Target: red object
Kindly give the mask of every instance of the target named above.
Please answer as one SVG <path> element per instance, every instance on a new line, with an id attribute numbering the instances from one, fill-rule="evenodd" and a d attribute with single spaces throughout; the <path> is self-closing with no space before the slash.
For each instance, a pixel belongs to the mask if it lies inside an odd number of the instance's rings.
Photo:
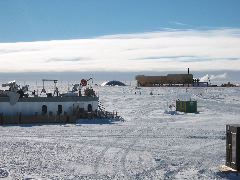
<path id="1" fill-rule="evenodd" d="M 87 80 L 83 79 L 82 78 L 81 83 L 82 86 L 86 86 L 87 84 Z"/>

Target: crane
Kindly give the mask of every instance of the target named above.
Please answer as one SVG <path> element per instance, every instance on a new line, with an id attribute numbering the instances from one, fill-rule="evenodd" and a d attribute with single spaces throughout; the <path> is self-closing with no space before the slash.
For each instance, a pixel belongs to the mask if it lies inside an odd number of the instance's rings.
<path id="1" fill-rule="evenodd" d="M 43 88 L 41 92 L 42 93 L 46 93 L 46 91 L 44 87 L 45 80 L 46 81 L 50 81 L 54 82 L 54 95 L 56 93 L 58 97 L 58 87 L 57 89 L 56 85 L 58 81 L 59 80 L 46 79 L 42 79 L 43 84 Z"/>

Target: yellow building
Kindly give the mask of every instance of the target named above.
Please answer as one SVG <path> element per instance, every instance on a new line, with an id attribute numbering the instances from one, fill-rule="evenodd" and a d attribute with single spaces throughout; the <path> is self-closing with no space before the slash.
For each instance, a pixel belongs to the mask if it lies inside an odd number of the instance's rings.
<path id="1" fill-rule="evenodd" d="M 160 86 L 188 86 L 193 83 L 193 75 L 191 74 L 169 74 L 166 76 L 153 76 L 137 75 L 136 78 L 138 87 L 139 86 L 145 87 Z"/>

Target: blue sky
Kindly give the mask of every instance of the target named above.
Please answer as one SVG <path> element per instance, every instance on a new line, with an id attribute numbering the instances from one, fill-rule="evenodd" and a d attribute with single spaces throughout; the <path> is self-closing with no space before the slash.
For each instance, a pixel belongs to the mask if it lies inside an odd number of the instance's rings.
<path id="1" fill-rule="evenodd" d="M 4 0 L 0 0 L 0 72 L 6 73 L 31 72 L 130 72 L 138 73 L 144 71 L 153 72 L 184 71 L 189 67 L 193 71 L 221 71 L 225 78 L 226 71 L 240 71 L 240 0 L 124 0 Z"/>
<path id="2" fill-rule="evenodd" d="M 43 40 L 64 39 L 90 38 L 102 35 L 119 34 L 158 31 L 165 28 L 188 29 L 229 28 L 240 28 L 240 0 L 0 0 L 0 42 L 35 41 Z"/>

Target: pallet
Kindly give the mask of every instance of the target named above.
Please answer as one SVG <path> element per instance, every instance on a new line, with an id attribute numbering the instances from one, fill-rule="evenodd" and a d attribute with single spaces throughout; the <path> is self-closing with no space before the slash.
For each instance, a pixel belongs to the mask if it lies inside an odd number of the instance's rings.
<path id="1" fill-rule="evenodd" d="M 221 165 L 219 168 L 220 171 L 224 173 L 238 173 L 236 174 L 240 173 L 240 172 L 234 169 L 232 169 L 232 168 L 225 165 Z"/>

